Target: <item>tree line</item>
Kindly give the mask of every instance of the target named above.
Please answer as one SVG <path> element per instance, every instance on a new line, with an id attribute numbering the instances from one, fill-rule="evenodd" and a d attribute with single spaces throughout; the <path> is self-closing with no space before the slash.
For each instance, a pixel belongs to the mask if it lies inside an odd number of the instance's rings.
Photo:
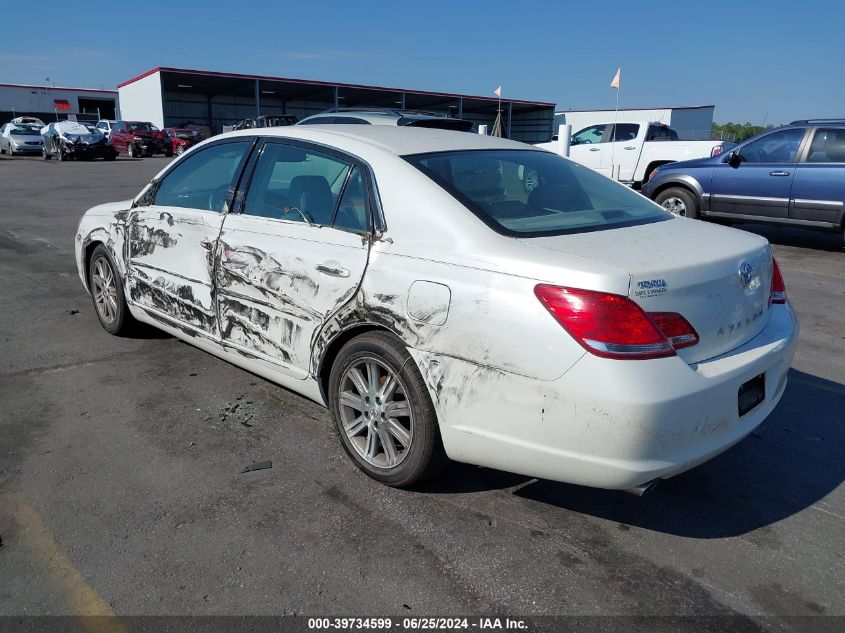
<path id="1" fill-rule="evenodd" d="M 722 124 L 714 122 L 712 126 L 713 135 L 721 135 L 722 139 L 738 142 L 755 135 L 765 130 L 775 127 L 770 124 L 765 126 L 748 123 L 741 124 L 730 122 Z"/>

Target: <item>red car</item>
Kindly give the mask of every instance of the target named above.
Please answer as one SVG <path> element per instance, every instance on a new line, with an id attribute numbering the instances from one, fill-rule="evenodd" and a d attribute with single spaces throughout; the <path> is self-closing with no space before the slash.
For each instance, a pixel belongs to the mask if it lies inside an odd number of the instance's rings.
<path id="1" fill-rule="evenodd" d="M 171 128 L 163 129 L 164 134 L 170 139 L 172 146 L 172 152 L 179 156 L 192 146 L 205 139 L 205 136 L 199 131 L 187 128 Z"/>
<path id="2" fill-rule="evenodd" d="M 129 157 L 146 156 L 151 156 L 155 154 L 163 154 L 168 157 L 173 155 L 173 148 L 167 136 L 153 124 L 149 122 L 133 121 L 116 121 L 113 127 L 110 136 L 114 148 L 120 153 L 127 153 Z"/>

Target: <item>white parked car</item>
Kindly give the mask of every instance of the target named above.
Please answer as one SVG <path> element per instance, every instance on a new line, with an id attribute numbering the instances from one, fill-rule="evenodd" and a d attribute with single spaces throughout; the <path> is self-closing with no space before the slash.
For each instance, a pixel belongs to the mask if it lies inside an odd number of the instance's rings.
<path id="1" fill-rule="evenodd" d="M 5 153 L 10 155 L 31 153 L 40 154 L 42 150 L 42 141 L 40 129 L 34 125 L 22 123 L 18 124 L 12 123 L 8 123 L 0 127 L 0 153 Z"/>
<path id="2" fill-rule="evenodd" d="M 661 123 L 625 122 L 593 124 L 574 133 L 571 139 L 570 158 L 603 174 L 630 185 L 637 189 L 648 180 L 656 168 L 673 162 L 715 156 L 734 144 L 716 140 L 679 140 L 675 130 Z M 557 151 L 558 144 L 556 139 L 549 143 L 542 143 L 535 146 L 552 151 Z"/>
<path id="3" fill-rule="evenodd" d="M 565 158 L 512 141 L 451 131 L 383 126 L 346 125 L 270 128 L 229 133 L 205 141 L 166 167 L 132 200 L 99 205 L 84 213 L 75 239 L 79 274 L 105 330 L 124 335 L 137 319 L 329 407 L 345 450 L 362 470 L 383 483 L 405 487 L 433 473 L 444 457 L 533 476 L 604 488 L 641 490 L 717 455 L 746 436 L 771 413 L 784 392 L 798 328 L 768 242 L 756 235 L 675 217 L 637 193 Z"/>

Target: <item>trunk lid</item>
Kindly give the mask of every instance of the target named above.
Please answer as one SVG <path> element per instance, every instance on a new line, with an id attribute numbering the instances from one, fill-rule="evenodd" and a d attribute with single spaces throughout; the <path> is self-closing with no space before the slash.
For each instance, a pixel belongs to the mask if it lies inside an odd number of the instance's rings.
<path id="1" fill-rule="evenodd" d="M 525 239 L 534 247 L 573 254 L 625 270 L 631 277 L 628 296 L 648 312 L 677 312 L 684 316 L 696 330 L 700 339 L 698 344 L 678 351 L 679 356 L 691 364 L 723 354 L 747 342 L 763 329 L 768 319 L 772 264 L 770 248 L 766 240 L 755 235 L 695 220 L 678 218 L 652 224 L 586 233 Z"/>

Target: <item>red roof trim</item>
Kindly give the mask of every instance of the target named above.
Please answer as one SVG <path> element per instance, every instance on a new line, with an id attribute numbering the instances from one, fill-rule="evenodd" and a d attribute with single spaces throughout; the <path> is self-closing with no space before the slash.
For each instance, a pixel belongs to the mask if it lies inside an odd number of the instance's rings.
<path id="1" fill-rule="evenodd" d="M 656 110 L 689 110 L 715 108 L 715 105 L 697 105 L 693 106 L 677 106 L 630 108 L 619 108 L 619 111 L 633 111 Z M 599 109 L 572 109 L 556 111 L 555 114 L 577 113 L 590 112 L 611 112 L 616 111 L 612 108 L 601 108 Z"/>
<path id="2" fill-rule="evenodd" d="M 118 84 L 118 89 L 158 72 L 166 72 L 212 76 L 217 77 L 233 78 L 274 81 L 283 81 L 322 86 L 337 86 L 343 88 L 353 88 L 373 90 L 383 90 L 413 94 L 472 99 L 494 102 L 498 101 L 497 97 L 478 96 L 453 93 L 406 89 L 367 85 L 290 78 L 210 71 L 174 68 L 170 67 L 157 67 L 138 76 Z M 555 107 L 555 103 L 503 98 L 503 102 L 508 103 Z"/>
<path id="3" fill-rule="evenodd" d="M 94 89 L 84 88 L 58 87 L 39 85 L 13 84 L 7 83 L 0 83 L 0 87 L 24 88 L 33 89 L 31 88 L 42 89 L 53 91 L 67 91 L 84 92 L 105 93 L 117 95 L 119 91 L 115 90 Z"/>

